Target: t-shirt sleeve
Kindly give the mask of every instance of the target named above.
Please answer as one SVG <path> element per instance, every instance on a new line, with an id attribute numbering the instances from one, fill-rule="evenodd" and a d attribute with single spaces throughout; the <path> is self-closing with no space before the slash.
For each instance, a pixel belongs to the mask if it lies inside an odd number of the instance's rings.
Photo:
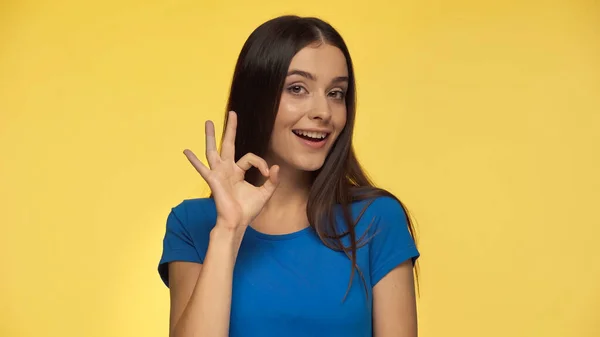
<path id="1" fill-rule="evenodd" d="M 187 226 L 187 213 L 185 207 L 185 203 L 183 203 L 172 209 L 167 218 L 166 225 L 166 231 L 163 240 L 163 249 L 158 268 L 159 275 L 166 286 L 169 287 L 168 278 L 168 262 L 179 261 L 201 263 L 203 262 L 203 256 L 200 256 L 194 241 L 194 238 Z"/>
<path id="2" fill-rule="evenodd" d="M 412 260 L 413 266 L 420 255 L 412 236 L 408 228 L 408 223 L 404 209 L 398 201 L 390 197 L 386 197 L 375 200 L 371 206 L 374 217 L 374 221 L 372 225 L 373 234 L 370 244 L 370 269 L 371 285 L 375 286 L 382 278 L 399 265 L 408 260 Z"/>

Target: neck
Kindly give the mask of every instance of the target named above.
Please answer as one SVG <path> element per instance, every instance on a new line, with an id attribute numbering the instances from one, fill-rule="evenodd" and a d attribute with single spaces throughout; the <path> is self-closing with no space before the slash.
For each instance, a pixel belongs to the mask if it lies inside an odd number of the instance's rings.
<path id="1" fill-rule="evenodd" d="M 305 206 L 308 200 L 311 184 L 311 172 L 305 172 L 280 166 L 279 177 L 279 184 L 273 195 L 265 207 L 267 209 L 288 209 L 295 206 Z"/>
<path id="2" fill-rule="evenodd" d="M 312 172 L 301 171 L 287 165 L 277 163 L 280 167 L 278 175 L 279 181 L 279 185 L 261 212 L 254 221 L 253 228 L 266 233 L 275 234 L 281 234 L 302 229 L 308 225 L 306 213 L 306 209 L 312 181 Z M 267 160 L 269 166 L 276 164 Z M 258 184 L 264 183 L 264 176 Z"/>

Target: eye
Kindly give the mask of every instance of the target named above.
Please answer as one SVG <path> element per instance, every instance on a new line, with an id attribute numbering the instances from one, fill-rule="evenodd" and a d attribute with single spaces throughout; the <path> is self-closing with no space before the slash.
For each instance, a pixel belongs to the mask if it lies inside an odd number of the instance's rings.
<path id="1" fill-rule="evenodd" d="M 345 92 L 341 90 L 336 90 L 329 93 L 330 97 L 332 97 L 337 100 L 343 100 L 345 97 Z"/>
<path id="2" fill-rule="evenodd" d="M 298 95 L 303 94 L 306 90 L 305 88 L 300 85 L 292 85 L 287 88 L 288 92 L 292 93 L 290 94 Z"/>

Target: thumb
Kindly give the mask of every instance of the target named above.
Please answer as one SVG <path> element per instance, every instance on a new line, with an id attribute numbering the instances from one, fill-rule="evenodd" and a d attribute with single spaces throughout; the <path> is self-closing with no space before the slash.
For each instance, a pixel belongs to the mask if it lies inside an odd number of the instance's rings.
<path id="1" fill-rule="evenodd" d="M 275 165 L 274 164 L 269 171 L 269 177 L 261 187 L 264 191 L 266 195 L 270 198 L 276 189 L 279 183 L 278 175 L 279 173 L 279 166 Z"/>

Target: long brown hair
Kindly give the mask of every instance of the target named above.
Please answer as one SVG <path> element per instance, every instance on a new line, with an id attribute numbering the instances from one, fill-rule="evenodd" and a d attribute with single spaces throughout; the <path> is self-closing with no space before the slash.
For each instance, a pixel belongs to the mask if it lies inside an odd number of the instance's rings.
<path id="1" fill-rule="evenodd" d="M 291 16 L 280 16 L 264 23 L 253 31 L 243 46 L 237 61 L 230 90 L 227 111 L 237 111 L 238 123 L 235 144 L 235 159 L 239 160 L 245 154 L 251 152 L 263 157 L 267 152 L 285 80 L 292 58 L 303 48 L 314 43 L 327 43 L 340 49 L 346 57 L 349 81 L 346 96 L 347 119 L 346 124 L 327 157 L 323 166 L 317 171 L 310 192 L 307 207 L 308 220 L 325 245 L 333 249 L 344 252 L 352 262 L 352 269 L 348 291 L 351 286 L 356 270 L 367 290 L 366 281 L 356 262 L 356 253 L 358 248 L 365 243 L 362 237 L 358 239 L 354 227 L 370 203 L 369 201 L 357 219 L 352 219 L 350 205 L 354 202 L 365 200 L 373 200 L 377 197 L 386 196 L 396 199 L 404 209 L 410 233 L 415 238 L 414 226 L 404 204 L 388 191 L 375 187 L 359 164 L 352 145 L 352 138 L 355 120 L 356 106 L 356 93 L 355 78 L 352 61 L 347 47 L 341 35 L 329 24 L 318 18 Z M 335 221 L 335 205 L 341 206 L 342 214 L 346 224 L 346 230 L 340 233 Z M 252 169 L 246 173 L 246 181 L 256 185 L 260 176 L 256 169 Z M 344 245 L 342 238 L 349 237 L 350 245 Z M 226 115 L 224 125 L 228 124 Z"/>

